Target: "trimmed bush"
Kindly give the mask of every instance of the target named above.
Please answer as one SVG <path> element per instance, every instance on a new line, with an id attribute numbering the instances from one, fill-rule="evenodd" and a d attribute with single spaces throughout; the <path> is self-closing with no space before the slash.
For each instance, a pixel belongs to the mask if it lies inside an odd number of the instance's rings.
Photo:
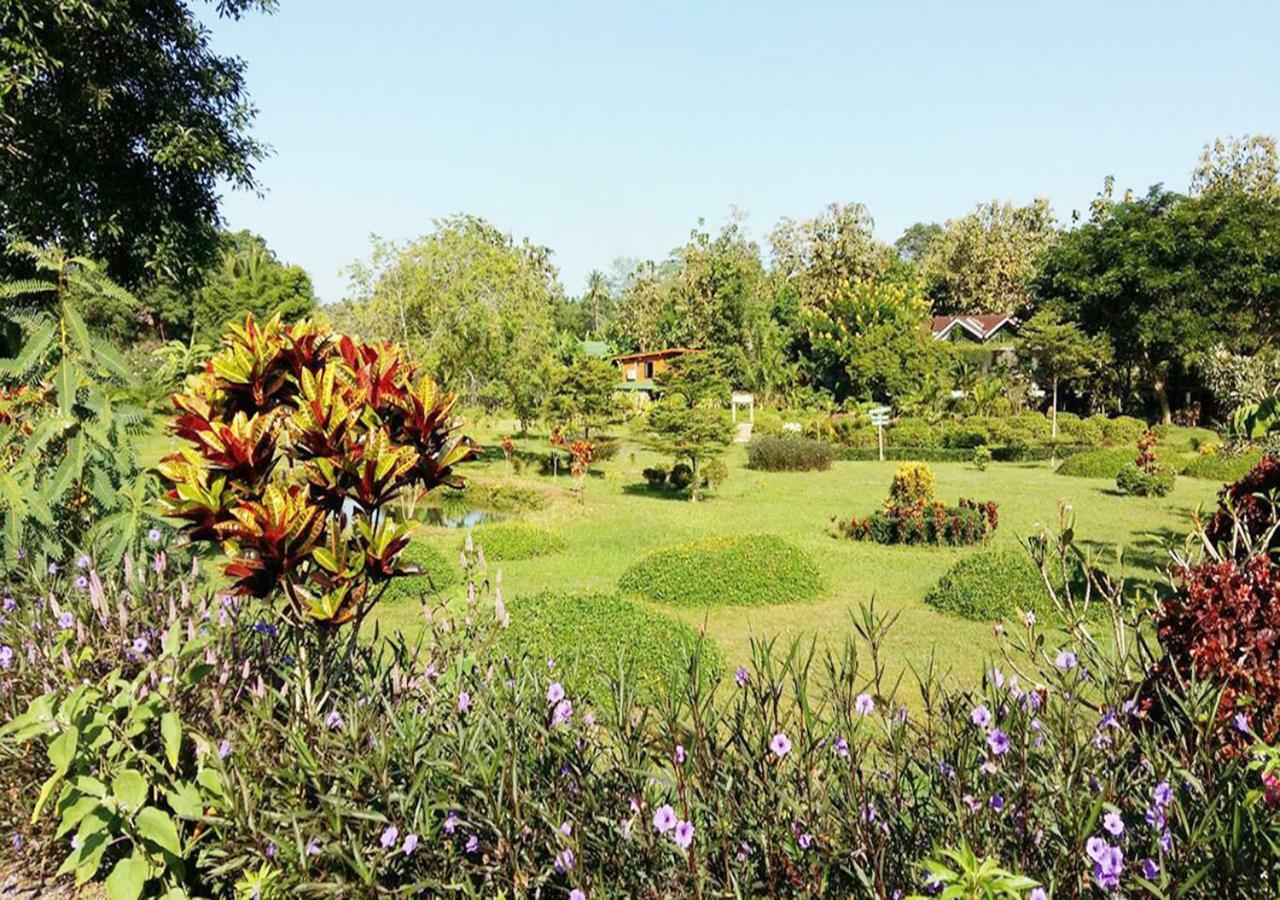
<path id="1" fill-rule="evenodd" d="M 1220 452 L 1199 456 L 1183 467 L 1180 474 L 1194 478 L 1227 482 L 1237 481 L 1245 477 L 1261 459 L 1262 454 L 1256 450 L 1244 453 L 1232 454 Z"/>
<path id="2" fill-rule="evenodd" d="M 891 440 L 896 446 L 907 447 L 933 447 L 938 446 L 938 441 L 933 428 L 921 420 L 904 418 L 899 420 L 886 430 L 886 440 Z"/>
<path id="3" fill-rule="evenodd" d="M 947 429 L 943 432 L 941 442 L 943 447 L 949 448 L 972 449 L 990 442 L 990 434 L 986 429 L 970 426 L 959 426 Z"/>
<path id="4" fill-rule="evenodd" d="M 1132 463 L 1134 456 L 1133 450 L 1127 446 L 1122 448 L 1103 448 L 1073 455 L 1066 459 L 1056 470 L 1056 474 L 1074 477 L 1099 478 L 1114 479 L 1125 466 Z"/>
<path id="5" fill-rule="evenodd" d="M 565 548 L 564 539 L 557 533 L 520 522 L 507 522 L 478 526 L 472 533 L 474 543 L 483 549 L 487 559 L 499 561 L 527 559 L 559 552 Z"/>
<path id="6" fill-rule="evenodd" d="M 401 556 L 402 561 L 421 570 L 421 574 L 392 579 L 383 596 L 383 601 L 392 603 L 407 600 L 416 600 L 455 585 L 460 581 L 461 572 L 457 563 L 448 559 L 443 551 L 434 544 L 426 541 L 414 541 L 407 546 Z"/>
<path id="7" fill-rule="evenodd" d="M 1103 420 L 1103 442 L 1108 445 L 1133 444 L 1146 428 L 1146 423 L 1136 418 L 1128 416 L 1120 416 Z"/>
<path id="8" fill-rule="evenodd" d="M 628 683 L 636 688 L 641 702 L 652 702 L 686 679 L 688 659 L 696 651 L 700 653 L 701 672 L 710 685 L 723 675 L 723 658 L 712 640 L 700 637 L 692 627 L 613 594 L 543 594 L 518 598 L 509 605 L 510 627 L 503 633 L 500 646 L 512 659 L 526 654 L 537 663 L 554 659 L 554 672 L 577 692 L 584 693 L 602 705 L 622 671 L 629 673 Z"/>
<path id="9" fill-rule="evenodd" d="M 828 442 L 798 437 L 765 437 L 752 440 L 746 448 L 749 468 L 767 471 L 798 471 L 825 470 L 830 467 L 834 455 L 832 446 Z"/>
<path id="10" fill-rule="evenodd" d="M 539 510 L 548 505 L 548 498 L 541 490 L 529 487 L 469 478 L 465 488 L 460 492 L 446 490 L 446 494 L 460 495 L 461 499 L 472 507 L 493 510 L 499 512 L 519 512 Z"/>
<path id="11" fill-rule="evenodd" d="M 886 447 L 884 453 L 885 461 L 963 462 L 968 462 L 972 457 L 972 451 L 963 449 L 953 449 L 930 447 L 915 448 L 907 447 Z M 878 451 L 874 444 L 870 447 L 844 447 L 837 450 L 835 454 L 838 460 L 853 461 L 873 461 L 878 459 Z"/>
<path id="12" fill-rule="evenodd" d="M 669 474 L 667 468 L 660 466 L 643 468 L 642 475 L 650 488 L 659 489 L 665 486 Z"/>
<path id="13" fill-rule="evenodd" d="M 728 476 L 728 468 L 723 460 L 717 459 L 708 462 L 700 469 L 704 487 L 714 489 L 724 482 Z"/>
<path id="14" fill-rule="evenodd" d="M 822 581 L 816 564 L 809 554 L 779 537 L 768 535 L 741 535 L 709 538 L 688 543 L 661 547 L 640 558 L 623 573 L 618 585 L 624 593 L 671 605 L 686 606 L 758 605 L 788 603 L 813 598 L 822 588 Z"/>
<path id="15" fill-rule="evenodd" d="M 1175 473 L 1167 467 L 1159 466 L 1149 471 L 1131 462 L 1122 468 L 1116 478 L 1116 486 L 1122 492 L 1130 495 L 1163 497 L 1172 491 L 1175 481 Z"/>
<path id="16" fill-rule="evenodd" d="M 693 478 L 693 472 L 692 467 L 685 463 L 676 463 L 672 468 L 668 477 L 668 484 L 673 490 L 680 491 L 686 489 L 692 484 Z"/>
<path id="17" fill-rule="evenodd" d="M 924 601 L 938 610 L 976 621 L 1013 620 L 1020 611 L 1030 611 L 1044 621 L 1057 613 L 1036 565 L 1024 547 L 994 546 L 960 559 L 931 587 Z M 1092 604 L 1091 612 L 1102 612 L 1101 604 Z"/>

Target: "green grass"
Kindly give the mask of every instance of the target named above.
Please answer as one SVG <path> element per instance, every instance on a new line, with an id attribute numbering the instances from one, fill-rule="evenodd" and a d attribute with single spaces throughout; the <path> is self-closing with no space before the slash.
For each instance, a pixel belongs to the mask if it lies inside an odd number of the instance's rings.
<path id="1" fill-rule="evenodd" d="M 646 554 L 624 572 L 619 581 L 619 588 L 624 593 L 667 605 L 699 607 L 730 605 L 746 606 L 793 603 L 810 599 L 822 589 L 822 581 L 818 568 L 809 553 L 774 535 L 747 534 L 713 537 L 676 545 L 665 546 Z"/>
<path id="2" fill-rule="evenodd" d="M 557 553 L 565 549 L 565 541 L 556 531 L 520 522 L 503 522 L 475 527 L 472 534 L 475 545 L 482 548 L 487 559 L 498 561 L 524 560 Z"/>

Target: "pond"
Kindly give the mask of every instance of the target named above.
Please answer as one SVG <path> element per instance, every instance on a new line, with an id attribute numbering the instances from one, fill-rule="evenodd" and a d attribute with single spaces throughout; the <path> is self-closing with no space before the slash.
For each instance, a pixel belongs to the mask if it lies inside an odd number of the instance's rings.
<path id="1" fill-rule="evenodd" d="M 471 528 L 483 523 L 501 521 L 504 517 L 501 513 L 481 508 L 472 508 L 459 504 L 452 505 L 427 507 L 420 511 L 420 520 L 427 525 L 448 528 Z"/>

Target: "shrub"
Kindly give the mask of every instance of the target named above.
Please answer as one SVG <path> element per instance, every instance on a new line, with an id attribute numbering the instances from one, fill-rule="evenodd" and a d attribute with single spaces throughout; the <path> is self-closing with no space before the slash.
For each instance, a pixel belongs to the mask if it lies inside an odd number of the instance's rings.
<path id="1" fill-rule="evenodd" d="M 1031 612 L 1044 621 L 1056 615 L 1056 610 L 1039 570 L 1024 547 L 995 546 L 964 557 L 955 563 L 930 589 L 924 601 L 937 609 L 976 621 L 1015 620 L 1019 612 Z"/>
<path id="2" fill-rule="evenodd" d="M 681 491 L 687 489 L 693 483 L 693 471 L 691 466 L 685 463 L 676 463 L 672 468 L 668 477 L 668 484 L 674 491 Z"/>
<path id="3" fill-rule="evenodd" d="M 1056 471 L 1058 475 L 1077 477 L 1114 479 L 1125 466 L 1132 463 L 1133 452 L 1126 448 L 1108 448 L 1084 452 L 1072 455 L 1063 461 Z"/>
<path id="4" fill-rule="evenodd" d="M 723 460 L 715 459 L 705 464 L 702 470 L 701 475 L 705 487 L 712 489 L 719 487 L 728 477 L 728 469 Z"/>
<path id="5" fill-rule="evenodd" d="M 967 462 L 973 457 L 970 450 L 926 447 L 922 448 L 890 447 L 886 446 L 884 450 L 885 461 Z M 834 454 L 837 459 L 851 461 L 873 461 L 879 458 L 878 450 L 874 445 L 870 448 L 852 447 L 839 448 Z"/>
<path id="6" fill-rule="evenodd" d="M 562 536 L 555 532 L 520 522 L 501 522 L 477 526 L 469 537 L 478 547 L 482 548 L 487 559 L 499 561 L 522 560 L 564 551 L 566 545 Z"/>
<path id="7" fill-rule="evenodd" d="M 689 626 L 613 594 L 547 594 L 518 598 L 509 605 L 511 626 L 503 633 L 500 646 L 514 659 L 526 655 L 536 664 L 551 658 L 557 677 L 599 704 L 605 704 L 614 683 L 625 675 L 625 683 L 638 691 L 638 701 L 651 704 L 684 679 L 690 655 L 700 652 L 700 675 L 712 684 L 723 674 L 723 663 L 718 650 Z"/>
<path id="8" fill-rule="evenodd" d="M 593 461 L 606 462 L 615 459 L 620 451 L 621 443 L 618 438 L 610 436 L 597 436 L 590 441 L 594 445 L 593 456 Z"/>
<path id="9" fill-rule="evenodd" d="M 980 471 L 984 471 L 993 458 L 990 449 L 985 445 L 980 445 L 974 449 L 972 461 L 974 466 Z"/>
<path id="10" fill-rule="evenodd" d="M 1221 452 L 1201 454 L 1182 468 L 1180 474 L 1194 478 L 1227 482 L 1238 481 L 1246 476 L 1262 458 L 1262 453 L 1255 451 L 1234 454 Z"/>
<path id="11" fill-rule="evenodd" d="M 990 433 L 986 430 L 969 425 L 950 428 L 943 431 L 941 445 L 947 448 L 972 449 L 987 444 L 990 440 Z"/>
<path id="12" fill-rule="evenodd" d="M 383 596 L 383 602 L 390 603 L 424 598 L 457 584 L 462 574 L 456 560 L 450 560 L 434 543 L 418 540 L 410 543 L 403 552 L 401 562 L 420 571 L 416 574 L 392 579 Z"/>
<path id="13" fill-rule="evenodd" d="M 928 466 L 922 463 L 904 463 L 898 467 L 893 476 L 884 506 L 886 511 L 903 507 L 922 505 L 932 501 L 935 488 L 935 478 Z"/>
<path id="14" fill-rule="evenodd" d="M 1103 426 L 1103 443 L 1109 445 L 1125 445 L 1132 444 L 1147 427 L 1144 421 L 1129 416 L 1117 416 L 1119 417 L 1105 419 Z"/>
<path id="15" fill-rule="evenodd" d="M 1280 546 L 1280 534 L 1270 531 L 1280 516 L 1280 457 L 1268 455 L 1263 457 L 1251 471 L 1238 481 L 1223 488 L 1219 495 L 1219 507 L 1206 528 L 1206 536 L 1214 544 L 1230 553 L 1243 538 L 1260 548 L 1271 532 L 1271 543 L 1264 548 L 1272 551 Z"/>
<path id="16" fill-rule="evenodd" d="M 1134 463 L 1129 463 L 1122 468 L 1116 477 L 1116 488 L 1126 494 L 1137 496 L 1148 496 L 1163 497 L 1171 492 L 1175 483 L 1175 475 L 1171 469 L 1158 466 L 1151 470 L 1145 469 Z"/>
<path id="17" fill-rule="evenodd" d="M 651 489 L 658 489 L 664 487 L 666 484 L 669 472 L 664 466 L 643 468 L 642 475 Z"/>
<path id="18" fill-rule="evenodd" d="M 766 437 L 752 440 L 746 448 L 749 468 L 767 471 L 796 471 L 825 470 L 830 467 L 833 456 L 832 446 L 827 442 L 798 437 L 786 437 L 776 438 Z"/>
<path id="19" fill-rule="evenodd" d="M 806 552 L 778 537 L 770 535 L 740 535 L 704 539 L 688 543 L 661 547 L 641 557 L 624 572 L 618 584 L 621 592 L 662 603 L 684 606 L 757 605 L 795 602 L 813 597 L 822 589 L 822 581 L 816 564 Z"/>
<path id="20" fill-rule="evenodd" d="M 964 545 L 983 541 L 993 533 L 998 523 L 997 504 L 993 501 L 978 502 L 961 499 L 957 506 L 949 507 L 940 502 L 876 512 L 862 520 L 856 517 L 835 522 L 838 535 L 857 540 L 869 540 L 884 544 L 917 544 Z"/>
<path id="21" fill-rule="evenodd" d="M 548 505 L 548 497 L 544 492 L 532 487 L 473 478 L 468 480 L 461 497 L 470 507 L 508 513 L 514 513 L 540 510 Z M 447 494 L 453 489 L 446 489 Z"/>
<path id="22" fill-rule="evenodd" d="M 1105 432 L 1105 427 L 1097 416 L 1083 419 L 1065 414 L 1059 414 L 1059 437 L 1067 442 L 1091 446 L 1097 446 L 1102 443 Z"/>
<path id="23" fill-rule="evenodd" d="M 886 440 L 891 441 L 895 446 L 908 447 L 932 447 L 937 445 L 934 429 L 923 421 L 905 418 L 896 421 L 886 432 Z"/>

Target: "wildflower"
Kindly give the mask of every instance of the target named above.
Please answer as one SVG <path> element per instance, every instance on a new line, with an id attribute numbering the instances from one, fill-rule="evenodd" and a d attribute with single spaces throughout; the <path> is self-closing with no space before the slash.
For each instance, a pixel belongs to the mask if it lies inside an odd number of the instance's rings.
<path id="1" fill-rule="evenodd" d="M 546 695 L 547 703 L 553 705 L 558 703 L 564 698 L 565 694 L 562 684 L 558 682 L 552 682 L 549 686 Z"/>
<path id="2" fill-rule="evenodd" d="M 862 822 L 870 823 L 876 820 L 877 816 L 877 810 L 873 802 L 868 802 L 862 806 L 861 811 Z"/>
<path id="3" fill-rule="evenodd" d="M 1119 887 L 1120 879 L 1123 868 L 1123 854 L 1120 848 L 1107 845 L 1095 862 L 1094 873 L 1095 880 L 1104 890 L 1113 891 Z"/>
<path id="4" fill-rule="evenodd" d="M 812 834 L 808 833 L 801 833 L 797 839 L 797 843 L 802 850 L 807 850 L 812 846 L 814 839 Z"/>
<path id="5" fill-rule="evenodd" d="M 1163 853 L 1168 854 L 1172 853 L 1173 845 L 1171 832 L 1166 828 L 1162 833 L 1160 839 L 1160 846 Z"/>
<path id="6" fill-rule="evenodd" d="M 683 819 L 675 827 L 673 838 L 677 845 L 686 850 L 691 846 L 693 839 L 694 831 L 694 827 L 692 823 Z"/>
<path id="7" fill-rule="evenodd" d="M 380 839 L 380 845 L 385 849 L 389 849 L 397 843 L 399 839 L 399 829 L 394 825 L 390 825 L 382 833 Z"/>
<path id="8" fill-rule="evenodd" d="M 1023 615 L 1023 623 L 1028 628 L 1033 628 L 1037 621 L 1034 612 L 1030 611 L 1026 611 Z"/>
<path id="9" fill-rule="evenodd" d="M 274 841 L 270 841 L 265 850 L 265 855 L 269 858 L 275 858 L 277 851 L 277 846 Z"/>
<path id="10" fill-rule="evenodd" d="M 447 816 L 443 824 L 444 831 L 448 834 L 453 834 L 460 822 L 459 818 L 456 812 L 451 811 Z"/>
<path id="11" fill-rule="evenodd" d="M 675 749 L 674 756 L 675 760 L 678 765 L 683 765 L 686 759 L 686 752 L 682 745 L 677 745 Z"/>
<path id="12" fill-rule="evenodd" d="M 86 554 L 82 554 L 77 558 L 76 565 L 80 569 L 87 569 L 91 563 L 90 557 Z"/>
<path id="13" fill-rule="evenodd" d="M 133 653 L 137 656 L 143 656 L 147 652 L 148 646 L 148 639 L 144 636 L 139 636 L 132 641 L 131 648 Z"/>
<path id="14" fill-rule="evenodd" d="M 0 669 L 8 669 L 12 667 L 13 653 L 13 649 L 7 645 L 0 645 Z"/>
<path id="15" fill-rule="evenodd" d="M 465 847 L 465 852 L 470 855 L 473 855 L 479 851 L 479 840 L 477 835 L 471 834 L 468 838 Z"/>
<path id="16" fill-rule="evenodd" d="M 571 836 L 572 832 L 572 824 L 568 821 L 564 821 L 558 828 L 560 833 L 566 836 Z"/>
<path id="17" fill-rule="evenodd" d="M 1242 712 L 1237 712 L 1234 717 L 1233 724 L 1237 731 L 1243 734 L 1248 734 L 1250 730 L 1250 725 L 1248 716 Z"/>
<path id="18" fill-rule="evenodd" d="M 402 847 L 402 852 L 406 855 L 412 855 L 417 848 L 419 841 L 419 837 L 414 833 L 409 833 L 405 838 Z"/>
<path id="19" fill-rule="evenodd" d="M 11 595 L 6 594 L 3 598 L 3 612 L 11 612 L 17 607 L 17 603 Z"/>
<path id="20" fill-rule="evenodd" d="M 735 856 L 738 862 L 741 863 L 745 862 L 751 855 L 751 846 L 745 841 L 740 842 L 740 843 Z"/>
<path id="21" fill-rule="evenodd" d="M 58 566 L 56 562 L 49 562 L 47 570 L 49 575 L 56 575 L 58 571 Z"/>
<path id="22" fill-rule="evenodd" d="M 1101 856 L 1101 855 L 1109 846 L 1105 840 L 1096 836 L 1091 836 L 1086 843 L 1086 852 L 1090 859 L 1096 862 Z"/>
<path id="23" fill-rule="evenodd" d="M 571 848 L 564 848 L 557 856 L 555 862 L 555 867 L 559 872 L 564 873 L 573 869 L 576 859 L 574 852 Z"/>
<path id="24" fill-rule="evenodd" d="M 593 712 L 589 711 L 583 715 L 583 722 L 585 726 L 589 728 L 595 725 L 595 717 Z"/>
<path id="25" fill-rule="evenodd" d="M 58 615 L 57 620 L 59 627 L 63 629 L 70 629 L 74 626 L 75 622 L 74 614 L 69 611 L 64 611 Z"/>
<path id="26" fill-rule="evenodd" d="M 460 714 L 467 712 L 470 706 L 471 700 L 469 693 L 465 691 L 459 693 L 457 701 L 457 712 Z"/>
<path id="27" fill-rule="evenodd" d="M 224 738 L 219 744 L 218 753 L 220 759 L 225 759 L 232 754 L 232 746 L 229 740 Z"/>
<path id="28" fill-rule="evenodd" d="M 20 850 L 23 846 L 24 840 L 21 834 L 15 831 L 11 839 L 11 846 L 15 851 Z"/>
<path id="29" fill-rule="evenodd" d="M 1117 812 L 1112 811 L 1107 813 L 1103 817 L 1103 828 L 1108 832 L 1114 836 L 1120 836 L 1125 830 L 1123 819 Z"/>
<path id="30" fill-rule="evenodd" d="M 548 671 L 552 670 L 555 666 L 555 662 L 554 658 L 549 657 L 546 662 L 547 667 Z"/>
<path id="31" fill-rule="evenodd" d="M 1150 881 L 1154 881 L 1159 876 L 1159 866 L 1152 858 L 1145 858 L 1141 864 L 1141 870 L 1144 878 Z"/>
<path id="32" fill-rule="evenodd" d="M 849 756 L 849 748 L 847 740 L 842 737 L 838 737 L 834 743 L 833 752 L 845 759 Z"/>
<path id="33" fill-rule="evenodd" d="M 989 673 L 989 678 L 996 688 L 1003 688 L 1005 679 L 1002 672 L 997 668 L 993 668 Z"/>
<path id="34" fill-rule="evenodd" d="M 676 824 L 676 817 L 673 808 L 669 805 L 664 804 L 656 810 L 653 819 L 653 826 L 658 833 L 664 834 L 673 829 Z"/>
<path id="35" fill-rule="evenodd" d="M 150 543 L 159 543 L 162 537 L 160 529 L 153 527 L 148 531 L 147 538 Z"/>
<path id="36" fill-rule="evenodd" d="M 567 699 L 563 699 L 554 707 L 551 723 L 552 728 L 567 723 L 572 715 L 572 705 L 571 701 Z"/>
<path id="37" fill-rule="evenodd" d="M 253 626 L 253 630 L 259 634 L 263 634 L 269 637 L 275 637 L 278 632 L 277 628 L 271 624 L 260 620 Z"/>
<path id="38" fill-rule="evenodd" d="M 861 693 L 855 699 L 855 710 L 862 715 L 868 715 L 875 711 L 875 704 L 873 699 L 868 693 Z"/>
<path id="39" fill-rule="evenodd" d="M 569 892 L 569 900 L 586 900 L 586 895 L 582 889 L 575 888 Z"/>
<path id="40" fill-rule="evenodd" d="M 89 585 L 88 577 L 81 575 L 75 579 L 74 584 L 77 589 L 86 591 Z"/>
<path id="41" fill-rule="evenodd" d="M 1026 900 L 1048 900 L 1048 896 L 1043 888 L 1037 887 L 1032 890 Z"/>
<path id="42" fill-rule="evenodd" d="M 775 734 L 771 741 L 769 747 L 776 757 L 781 758 L 788 754 L 792 748 L 791 742 L 785 733 L 780 732 Z"/>
<path id="43" fill-rule="evenodd" d="M 740 665 L 737 669 L 735 676 L 735 680 L 738 686 L 745 686 L 748 682 L 749 678 L 748 671 L 745 667 Z"/>
<path id="44" fill-rule="evenodd" d="M 307 844 L 305 848 L 305 855 L 309 857 L 317 855 L 320 853 L 320 843 L 317 838 L 312 838 Z"/>
<path id="45" fill-rule="evenodd" d="M 1159 807 L 1165 807 L 1172 801 L 1172 791 L 1168 782 L 1162 781 L 1157 784 L 1153 790 L 1153 802 Z"/>
<path id="46" fill-rule="evenodd" d="M 1068 650 L 1062 650 L 1056 655 L 1055 664 L 1061 671 L 1067 671 L 1075 667 L 1078 661 L 1076 654 Z"/>
<path id="47" fill-rule="evenodd" d="M 991 718 L 991 714 L 988 708 L 984 705 L 979 705 L 973 709 L 971 716 L 971 720 L 973 724 L 981 728 L 985 728 L 990 724 Z"/>
<path id="48" fill-rule="evenodd" d="M 335 710 L 328 715 L 326 721 L 326 725 L 332 730 L 342 729 L 343 724 L 343 720 L 339 712 Z"/>
<path id="49" fill-rule="evenodd" d="M 1005 806 L 1005 800 L 1002 794 L 995 794 L 990 798 L 989 805 L 992 810 L 998 813 L 1002 812 Z"/>
<path id="50" fill-rule="evenodd" d="M 989 747 L 993 754 L 1000 756 L 1008 752 L 1010 748 L 1010 743 L 1008 738 L 1003 731 L 996 729 L 988 735 L 987 742 Z"/>

